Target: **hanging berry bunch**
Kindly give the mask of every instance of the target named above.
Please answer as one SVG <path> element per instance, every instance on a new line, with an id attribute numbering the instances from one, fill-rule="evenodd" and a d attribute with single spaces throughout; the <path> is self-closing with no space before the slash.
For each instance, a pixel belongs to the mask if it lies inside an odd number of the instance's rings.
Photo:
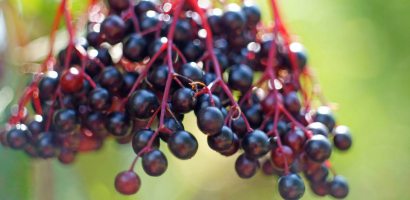
<path id="1" fill-rule="evenodd" d="M 280 17 L 275 0 L 271 0 L 274 25 L 266 26 L 260 21 L 261 12 L 253 2 L 245 1 L 242 6 L 236 4 L 222 5 L 224 10 L 213 8 L 202 1 L 190 0 L 165 1 L 159 4 L 146 0 L 141 0 L 134 5 L 134 1 L 124 0 L 108 0 L 109 8 L 97 1 L 91 1 L 86 14 L 88 19 L 86 38 L 76 37 L 67 0 L 62 0 L 56 16 L 51 37 L 51 45 L 60 19 L 64 16 L 70 37 L 68 46 L 60 52 L 56 61 L 52 56 L 52 45 L 41 72 L 35 74 L 32 82 L 24 92 L 18 104 L 18 113 L 12 116 L 1 132 L 1 141 L 3 145 L 13 149 L 26 151 L 30 156 L 42 158 L 57 158 L 64 164 L 71 163 L 80 152 L 99 150 L 105 139 L 114 138 L 120 143 L 131 143 L 136 157 L 129 170 L 119 173 L 115 179 L 115 187 L 120 194 L 129 195 L 134 194 L 140 189 L 141 181 L 133 169 L 137 160 L 141 158 L 144 171 L 151 176 L 161 176 L 168 167 L 166 156 L 159 149 L 160 143 L 167 146 L 173 155 L 182 160 L 190 159 L 197 153 L 199 133 L 186 132 L 182 123 L 185 114 L 194 112 L 199 130 L 206 135 L 209 147 L 224 156 L 237 156 L 236 163 L 232 163 L 239 177 L 250 178 L 261 168 L 266 175 L 279 174 L 279 192 L 284 199 L 300 199 L 305 191 L 305 183 L 297 173 L 303 172 L 314 193 L 321 196 L 330 195 L 336 198 L 345 198 L 349 192 L 346 180 L 336 173 L 329 159 L 334 148 L 344 151 L 350 148 L 352 142 L 349 127 L 337 125 L 328 103 L 321 93 L 307 64 L 306 52 L 300 43 L 293 42 Z M 36 114 L 30 122 L 25 106 L 30 102 Z M 316 108 L 311 104 L 317 96 L 324 106 Z M 113 62 L 112 54 L 121 54 L 118 62 Z"/>

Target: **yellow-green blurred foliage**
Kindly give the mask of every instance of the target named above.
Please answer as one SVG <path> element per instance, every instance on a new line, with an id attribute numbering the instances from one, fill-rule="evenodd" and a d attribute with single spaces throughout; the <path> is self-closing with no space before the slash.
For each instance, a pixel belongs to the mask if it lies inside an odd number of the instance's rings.
<path id="1" fill-rule="evenodd" d="M 292 33 L 300 36 L 300 40 L 309 49 L 309 64 L 315 68 L 324 91 L 330 101 L 340 103 L 340 110 L 336 112 L 339 123 L 350 127 L 354 132 L 353 148 L 345 153 L 334 151 L 331 159 L 338 173 L 347 177 L 350 187 L 350 193 L 347 199 L 362 200 L 367 199 L 371 200 L 410 199 L 410 156 L 410 1 L 398 0 L 387 1 L 375 0 L 280 0 L 279 4 L 284 18 L 288 24 Z M 181 199 L 233 199 L 237 200 L 262 199 L 280 199 L 277 190 L 277 177 L 265 177 L 259 172 L 253 179 L 245 180 L 238 178 L 234 169 L 234 163 L 237 155 L 226 158 L 210 150 L 206 142 L 206 136 L 198 131 L 194 117 L 186 117 L 184 123 L 187 130 L 193 132 L 199 142 L 199 150 L 195 157 L 187 161 L 179 160 L 169 154 L 166 144 L 162 143 L 160 148 L 167 156 L 169 164 L 167 172 L 162 177 L 149 177 L 143 171 L 139 160 L 135 169 L 141 178 L 142 184 L 141 190 L 135 195 L 128 197 L 119 195 L 115 190 L 113 184 L 117 173 L 128 168 L 135 155 L 130 145 L 121 146 L 112 141 L 107 141 L 101 151 L 80 155 L 73 166 L 64 166 L 55 161 L 33 161 L 22 152 L 12 151 L 0 146 L 0 200 L 47 199 L 49 194 L 58 200 L 106 200 L 139 199 L 162 200 Z M 21 91 L 21 78 L 16 76 L 18 70 L 17 61 L 9 58 L 17 44 L 17 36 L 23 41 L 29 41 L 49 34 L 57 0 L 0 0 L 0 6 L 8 28 L 7 51 L 2 53 L 6 66 L 1 75 L 0 88 L 8 86 Z M 77 13 L 82 9 L 86 1 L 73 0 L 73 10 Z M 259 4 L 265 14 L 270 12 L 268 1 L 259 0 Z M 304 199 L 320 199 L 307 189 Z M 270 15 L 266 15 L 263 19 L 268 20 Z"/>

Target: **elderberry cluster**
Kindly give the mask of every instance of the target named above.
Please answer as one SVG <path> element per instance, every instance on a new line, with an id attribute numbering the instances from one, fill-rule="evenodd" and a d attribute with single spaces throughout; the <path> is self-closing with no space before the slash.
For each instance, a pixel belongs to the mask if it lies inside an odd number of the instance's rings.
<path id="1" fill-rule="evenodd" d="M 336 173 L 329 159 L 333 149 L 346 150 L 352 145 L 351 131 L 346 126 L 336 125 L 332 111 L 320 92 L 312 92 L 321 99 L 324 106 L 315 108 L 312 103 L 309 87 L 315 84 L 308 67 L 306 50 L 300 43 L 292 42 L 277 13 L 276 2 L 272 1 L 275 19 L 275 27 L 265 26 L 261 21 L 261 11 L 252 1 L 245 1 L 242 5 L 230 4 L 223 9 L 199 6 L 198 2 L 193 0 L 180 0 L 158 4 L 148 0 L 141 0 L 135 4 L 128 0 L 108 0 L 108 8 L 96 3 L 88 13 L 87 36 L 74 39 L 69 23 L 70 44 L 59 53 L 55 63 L 49 57 L 45 62 L 48 70 L 35 74 L 33 82 L 26 89 L 18 105 L 18 110 L 1 131 L 0 138 L 3 145 L 12 149 L 23 150 L 33 158 L 58 158 L 61 163 L 68 164 L 73 162 L 78 153 L 100 149 L 105 139 L 114 138 L 121 144 L 131 143 L 136 157 L 129 170 L 119 173 L 115 179 L 115 188 L 123 195 L 135 194 L 140 188 L 142 182 L 133 169 L 138 158 L 142 159 L 143 170 L 150 176 L 159 176 L 166 172 L 168 164 L 165 154 L 159 150 L 160 143 L 166 144 L 172 155 L 182 160 L 193 158 L 198 149 L 197 134 L 185 131 L 183 121 L 185 114 L 193 113 L 196 117 L 198 129 L 206 135 L 209 147 L 223 156 L 238 156 L 234 166 L 238 176 L 245 179 L 254 176 L 262 165 L 263 172 L 268 175 L 279 175 L 279 192 L 284 199 L 300 199 L 305 191 L 304 180 L 296 173 L 303 172 L 314 193 L 320 196 L 330 195 L 336 198 L 345 198 L 349 192 L 346 180 Z M 29 118 L 24 106 L 30 101 L 36 115 Z M 302 77 L 311 81 L 311 85 L 299 83 Z M 113 55 L 119 54 L 116 62 Z"/>

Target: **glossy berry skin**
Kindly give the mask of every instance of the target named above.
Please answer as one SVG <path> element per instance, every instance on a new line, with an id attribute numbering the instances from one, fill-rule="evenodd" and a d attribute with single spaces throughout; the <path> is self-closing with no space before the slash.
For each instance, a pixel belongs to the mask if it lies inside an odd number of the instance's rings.
<path id="1" fill-rule="evenodd" d="M 103 137 L 107 135 L 108 133 L 108 132 L 105 126 L 106 126 L 106 120 L 107 116 L 104 114 L 97 112 L 89 112 L 86 117 L 85 120 L 84 124 L 86 128 L 90 130 L 93 134 L 94 135 Z"/>
<path id="2" fill-rule="evenodd" d="M 159 176 L 163 174 L 166 170 L 168 165 L 167 160 L 165 156 L 161 151 L 157 149 L 154 149 L 150 151 L 145 153 L 142 157 L 142 165 L 144 170 L 148 175 L 153 176 Z"/>
<path id="3" fill-rule="evenodd" d="M 268 159 L 269 160 L 265 160 L 264 164 L 262 166 L 262 170 L 265 175 L 272 175 L 277 174 L 277 172 L 274 168 L 270 160 Z"/>
<path id="4" fill-rule="evenodd" d="M 106 66 L 112 65 L 113 61 L 112 60 L 111 54 L 110 56 L 108 49 L 103 47 L 98 47 L 98 53 L 96 56 L 96 58 L 100 60 L 100 62 Z M 85 71 L 90 77 L 94 77 L 98 75 L 99 75 L 102 70 L 100 66 L 94 61 L 90 61 L 88 65 L 86 67 Z"/>
<path id="5" fill-rule="evenodd" d="M 223 33 L 224 29 L 223 30 L 222 19 L 223 12 L 221 9 L 217 8 L 213 9 L 211 9 L 207 11 L 207 19 L 211 29 L 213 35 L 219 35 Z"/>
<path id="6" fill-rule="evenodd" d="M 127 36 L 123 41 L 123 54 L 125 58 L 133 62 L 139 62 L 143 60 L 146 57 L 147 53 L 146 49 L 148 44 L 146 40 L 141 36 L 139 34 L 133 33 Z"/>
<path id="7" fill-rule="evenodd" d="M 81 73 L 77 68 L 73 67 L 71 67 L 71 68 L 64 72 L 63 73 L 60 78 L 60 81 L 61 87 L 65 92 L 70 93 L 75 92 L 81 89 L 82 86 L 84 81 L 83 75 Z"/>
<path id="8" fill-rule="evenodd" d="M 111 135 L 119 137 L 126 136 L 129 132 L 132 126 L 132 122 L 128 115 L 129 114 L 125 114 L 118 112 L 112 112 L 107 116 L 105 126 L 107 130 Z"/>
<path id="9" fill-rule="evenodd" d="M 39 82 L 38 84 L 39 92 L 39 96 L 40 100 L 44 101 L 52 98 L 57 89 L 59 82 L 59 80 L 57 72 L 53 71 L 48 71 L 50 72 L 46 72 Z"/>
<path id="10" fill-rule="evenodd" d="M 315 162 L 319 162 L 319 163 L 323 162 L 330 157 L 332 150 L 330 143 L 327 138 L 322 135 L 315 135 L 309 139 L 306 143 L 304 147 L 304 149 L 308 158 Z"/>
<path id="11" fill-rule="evenodd" d="M 186 114 L 195 109 L 197 102 L 197 98 L 194 98 L 195 92 L 189 88 L 181 88 L 177 90 L 172 96 L 171 102 L 173 106 L 173 110 L 178 113 Z"/>
<path id="12" fill-rule="evenodd" d="M 332 114 L 332 110 L 328 107 L 324 106 L 322 106 L 317 109 L 317 112 L 314 118 L 315 120 L 315 122 L 320 122 L 327 126 L 327 127 L 331 133 L 333 131 L 335 124 L 335 120 Z"/>
<path id="13" fill-rule="evenodd" d="M 107 90 L 103 88 L 99 88 L 92 90 L 89 97 L 89 105 L 93 111 L 98 112 L 106 112 L 111 106 L 112 102 L 112 98 L 108 91 L 109 90 Z"/>
<path id="14" fill-rule="evenodd" d="M 243 108 L 242 110 L 249 123 L 251 127 L 251 128 L 256 129 L 260 127 L 262 123 L 264 118 L 263 113 L 259 105 L 257 104 L 255 104 L 250 107 Z"/>
<path id="15" fill-rule="evenodd" d="M 51 132 L 42 132 L 38 137 L 36 144 L 35 143 L 36 152 L 39 157 L 44 159 L 51 158 L 59 156 L 60 152 L 60 145 L 57 136 Z"/>
<path id="16" fill-rule="evenodd" d="M 228 68 L 230 67 L 229 62 L 229 60 L 227 56 L 219 49 L 214 49 L 214 52 L 217 58 L 220 68 L 221 72 L 223 72 Z M 212 60 L 210 63 L 210 72 L 214 72 L 214 66 Z"/>
<path id="17" fill-rule="evenodd" d="M 327 137 L 329 133 L 329 131 L 327 127 L 322 123 L 318 122 L 314 122 L 310 124 L 306 127 L 306 128 L 311 131 L 315 135 L 319 134 L 324 136 Z"/>
<path id="18" fill-rule="evenodd" d="M 334 133 L 335 133 L 333 140 L 336 148 L 342 150 L 348 150 L 351 146 L 352 144 L 351 131 L 348 127 L 344 126 L 337 126 L 335 129 Z"/>
<path id="19" fill-rule="evenodd" d="M 283 136 L 283 144 L 289 146 L 293 151 L 295 155 L 300 154 L 304 150 L 303 148 L 305 144 L 306 140 L 306 137 L 304 133 L 299 129 L 295 128 L 295 130 L 292 130 L 287 133 Z"/>
<path id="20" fill-rule="evenodd" d="M 148 80 L 153 86 L 156 90 L 163 92 L 165 88 L 168 77 L 169 70 L 167 65 L 161 65 L 159 66 L 154 68 L 150 74 L 148 76 Z"/>
<path id="21" fill-rule="evenodd" d="M 291 52 L 292 52 L 297 55 L 299 68 L 301 70 L 303 70 L 307 62 L 308 57 L 306 48 L 301 44 L 297 42 L 293 42 L 295 43 L 291 43 L 289 47 L 290 47 Z"/>
<path id="22" fill-rule="evenodd" d="M 196 39 L 197 40 L 192 41 L 187 44 L 183 50 L 183 53 L 188 62 L 194 62 L 198 60 L 203 54 L 205 50 L 205 48 L 203 44 L 202 44 L 200 40 Z"/>
<path id="23" fill-rule="evenodd" d="M 140 15 L 140 24 L 139 24 L 142 31 L 154 28 L 157 26 L 160 20 L 159 21 L 159 17 L 158 13 L 152 10 L 150 10 Z M 156 33 L 154 33 L 148 34 L 154 36 L 155 34 Z M 147 35 L 145 37 L 149 36 Z"/>
<path id="24" fill-rule="evenodd" d="M 222 17 L 222 23 L 226 30 L 226 31 L 231 32 L 235 32 L 235 31 L 243 29 L 245 27 L 246 19 L 246 18 L 240 7 L 236 4 L 232 4 L 229 4 L 226 11 L 225 12 Z"/>
<path id="25" fill-rule="evenodd" d="M 349 188 L 345 178 L 342 176 L 338 175 L 337 174 L 329 184 L 329 192 L 332 197 L 341 199 L 347 197 L 347 196 L 349 192 Z"/>
<path id="26" fill-rule="evenodd" d="M 54 114 L 53 121 L 58 131 L 62 133 L 68 133 L 75 130 L 79 127 L 80 123 L 80 118 L 76 111 L 73 109 L 68 109 L 64 108 L 59 110 Z"/>
<path id="27" fill-rule="evenodd" d="M 187 20 L 178 20 L 175 28 L 173 41 L 178 45 L 180 46 L 183 45 L 183 46 L 187 44 L 190 40 L 192 31 L 191 33 L 192 28 L 191 23 Z"/>
<path id="28" fill-rule="evenodd" d="M 283 176 L 279 179 L 278 183 L 278 187 L 280 194 L 284 199 L 289 200 L 299 199 L 304 195 L 305 189 L 305 185 L 301 177 L 296 174 L 290 174 Z"/>
<path id="29" fill-rule="evenodd" d="M 141 0 L 141 2 L 140 0 L 136 6 L 135 4 L 134 10 L 135 12 L 138 16 L 150 10 L 155 10 L 155 5 L 156 7 L 155 3 L 149 0 Z"/>
<path id="30" fill-rule="evenodd" d="M 204 76 L 202 71 L 199 67 L 195 62 L 191 62 L 181 65 L 177 72 L 179 74 L 190 79 L 195 82 L 203 82 Z M 180 80 L 185 82 L 185 80 L 184 79 Z"/>
<path id="31" fill-rule="evenodd" d="M 284 101 L 285 106 L 288 111 L 293 114 L 299 114 L 300 108 L 301 110 L 301 106 L 297 93 L 298 92 L 292 91 L 285 96 Z"/>
<path id="32" fill-rule="evenodd" d="M 170 117 L 164 117 L 164 121 L 163 123 L 165 127 L 166 128 L 172 132 L 180 130 L 184 130 L 184 128 L 183 124 L 179 121 L 177 122 L 174 118 Z M 160 138 L 165 142 L 167 142 L 169 138 L 170 134 L 169 134 L 166 132 L 164 132 L 160 131 L 159 134 Z"/>
<path id="33" fill-rule="evenodd" d="M 232 66 L 229 74 L 228 85 L 231 89 L 237 90 L 243 92 L 243 93 L 250 89 L 252 85 L 253 79 L 253 73 L 252 69 L 248 66 L 243 64 L 240 65 Z"/>
<path id="34" fill-rule="evenodd" d="M 229 127 L 224 125 L 219 133 L 216 134 L 211 136 L 208 136 L 207 141 L 210 148 L 218 152 L 223 151 L 229 150 L 232 145 L 234 141 L 234 135 L 232 131 Z"/>
<path id="35" fill-rule="evenodd" d="M 116 176 L 114 185 L 115 185 L 116 190 L 120 193 L 124 195 L 131 195 L 137 193 L 141 186 L 141 181 L 139 177 L 135 172 L 131 171 L 123 171 Z"/>
<path id="36" fill-rule="evenodd" d="M 323 181 L 323 182 L 314 183 L 310 183 L 310 187 L 315 194 L 319 196 L 327 196 L 325 195 L 329 194 L 329 185 L 327 181 Z"/>
<path id="37" fill-rule="evenodd" d="M 104 20 L 101 24 L 100 32 L 101 38 L 105 40 L 107 42 L 112 45 L 114 45 L 120 42 L 122 42 L 121 41 L 125 34 L 125 24 L 123 20 L 117 15 L 111 15 L 104 19 Z"/>
<path id="38" fill-rule="evenodd" d="M 129 6 L 129 1 L 127 0 L 108 0 L 109 7 L 113 10 L 117 12 L 120 12 L 127 9 Z"/>
<path id="39" fill-rule="evenodd" d="M 210 107 L 211 105 L 211 99 L 209 95 L 210 94 L 204 94 L 197 97 L 197 104 L 194 111 L 196 116 L 198 116 L 199 111 L 204 108 Z M 220 98 L 213 94 L 212 93 L 212 97 L 214 101 L 215 105 L 215 107 L 220 108 L 221 108 L 221 104 L 219 99 Z"/>
<path id="40" fill-rule="evenodd" d="M 126 72 L 123 76 L 123 80 L 124 84 L 123 85 L 120 89 L 120 94 L 125 97 L 126 97 L 131 90 L 134 84 L 138 78 L 139 77 L 139 73 L 134 71 L 129 71 L 131 72 Z"/>
<path id="41" fill-rule="evenodd" d="M 277 123 L 277 131 L 279 135 L 279 137 L 283 138 L 282 137 L 289 131 L 289 128 L 287 124 L 286 123 L 286 122 L 279 120 Z M 265 126 L 264 128 L 264 132 L 268 133 L 268 132 L 272 130 L 274 125 L 273 121 L 269 121 Z"/>
<path id="42" fill-rule="evenodd" d="M 212 106 L 206 108 L 204 108 L 200 110 L 197 116 L 197 123 L 198 127 L 204 134 L 209 135 L 214 135 L 221 131 L 222 127 L 223 127 L 224 119 L 222 112 L 217 108 Z"/>
<path id="43" fill-rule="evenodd" d="M 150 129 L 142 129 L 140 130 L 134 134 L 134 136 L 132 140 L 132 146 L 135 153 L 137 154 L 143 149 L 147 146 L 151 138 L 155 132 L 156 131 L 154 131 Z M 160 137 L 156 136 L 153 141 L 151 148 L 159 148 L 160 143 L 159 138 Z"/>
<path id="44" fill-rule="evenodd" d="M 247 132 L 247 128 L 243 117 L 239 117 L 237 120 L 232 122 L 232 130 L 239 138 L 243 138 Z"/>
<path id="45" fill-rule="evenodd" d="M 12 149 L 22 149 L 29 144 L 31 135 L 30 131 L 29 131 L 27 126 L 23 124 L 19 124 L 14 128 L 13 128 L 7 132 L 6 136 L 6 140 L 8 147 L 10 147 Z"/>
<path id="46" fill-rule="evenodd" d="M 119 70 L 115 68 L 110 66 L 111 67 L 106 67 L 101 73 L 99 80 L 100 86 L 106 89 L 110 92 L 116 92 L 120 89 L 124 82 L 123 83 L 123 79 L 122 75 Z"/>
<path id="47" fill-rule="evenodd" d="M 132 94 L 128 100 L 126 105 L 126 109 L 132 118 L 144 121 L 150 119 L 158 108 L 159 107 L 159 103 L 158 99 L 156 95 L 150 91 L 143 89 L 139 90 L 138 90 Z"/>
<path id="48" fill-rule="evenodd" d="M 182 131 L 177 131 L 171 134 L 168 140 L 168 147 L 172 154 L 176 157 L 183 160 L 189 159 L 195 155 L 198 149 L 198 143 L 196 139 L 191 133 L 184 131 L 180 130 Z"/>
<path id="49" fill-rule="evenodd" d="M 237 159 L 235 163 L 235 169 L 239 177 L 243 178 L 244 179 L 250 178 L 256 174 L 260 167 L 260 164 L 258 160 L 256 159 L 252 159 L 245 155 L 246 154 L 241 154 Z"/>
<path id="50" fill-rule="evenodd" d="M 237 152 L 240 147 L 240 141 L 238 137 L 234 132 L 233 135 L 233 141 L 231 147 L 227 150 L 220 152 L 220 154 L 229 157 L 227 156 L 231 156 L 233 155 Z"/>
<path id="51" fill-rule="evenodd" d="M 329 172 L 327 167 L 323 164 L 321 168 L 317 171 L 313 172 L 310 173 L 306 172 L 305 173 L 306 178 L 312 183 L 314 183 L 325 182 L 328 176 Z"/>
<path id="52" fill-rule="evenodd" d="M 270 155 L 270 159 L 271 159 L 273 165 L 276 169 L 283 170 L 285 169 L 285 162 L 283 158 L 283 155 L 285 155 L 286 161 L 288 165 L 289 169 L 292 166 L 295 160 L 295 157 L 291 148 L 287 146 L 283 145 L 281 150 L 279 147 L 278 147 L 272 150 Z"/>
<path id="53" fill-rule="evenodd" d="M 82 87 L 77 91 L 71 94 L 70 93 L 71 99 L 69 103 L 70 104 L 72 104 L 76 107 L 74 108 L 78 108 L 83 105 L 85 105 L 86 106 L 88 102 L 88 96 L 92 90 L 93 89 L 89 81 L 87 80 L 86 79 L 83 83 Z M 68 95 L 65 96 L 68 97 Z"/>
<path id="54" fill-rule="evenodd" d="M 248 133 L 243 137 L 242 142 L 242 147 L 244 150 L 247 156 L 250 158 L 256 159 L 261 157 L 268 153 L 269 147 L 269 139 L 267 135 L 263 131 L 259 130 L 255 130 L 253 131 Z"/>
<path id="55" fill-rule="evenodd" d="M 42 132 L 44 128 L 44 124 L 41 116 L 40 115 L 36 115 L 32 121 L 28 124 L 28 129 L 31 133 L 33 138 L 34 137 L 35 137 Z"/>
<path id="56" fill-rule="evenodd" d="M 251 1 L 244 1 L 244 3 L 242 7 L 242 11 L 243 11 L 246 17 L 246 28 L 249 29 L 254 29 L 259 21 L 260 21 L 261 15 L 261 13 L 258 7 Z"/>

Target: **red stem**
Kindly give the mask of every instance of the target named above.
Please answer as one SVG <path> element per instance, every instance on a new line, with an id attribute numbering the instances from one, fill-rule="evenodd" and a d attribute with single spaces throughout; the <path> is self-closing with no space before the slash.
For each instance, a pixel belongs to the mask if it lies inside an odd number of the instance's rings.
<path id="1" fill-rule="evenodd" d="M 187 62 L 187 61 L 183 54 L 175 45 L 176 44 L 172 44 L 172 49 L 177 52 L 177 53 L 181 58 L 184 64 L 188 63 Z"/>
<path id="2" fill-rule="evenodd" d="M 159 106 L 156 111 L 155 111 L 153 115 L 148 122 L 146 126 L 146 129 L 150 128 L 151 125 L 156 116 L 161 109 Z"/>
<path id="3" fill-rule="evenodd" d="M 61 87 L 62 86 L 58 85 L 56 92 L 53 97 L 52 102 L 50 106 L 49 116 L 48 117 L 45 128 L 45 132 L 48 132 L 50 127 L 51 121 L 53 117 L 54 111 L 54 107 L 57 97 L 61 91 Z"/>

